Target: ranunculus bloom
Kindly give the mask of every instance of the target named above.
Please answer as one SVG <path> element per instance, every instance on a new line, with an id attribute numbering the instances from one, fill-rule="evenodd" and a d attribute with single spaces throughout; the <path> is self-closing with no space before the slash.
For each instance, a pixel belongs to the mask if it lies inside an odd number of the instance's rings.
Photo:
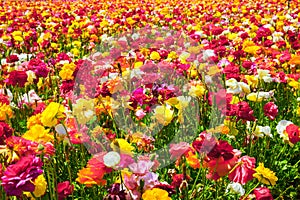
<path id="1" fill-rule="evenodd" d="M 117 199 L 115 200 L 120 199 L 120 200 L 122 199 L 126 199 L 127 194 L 125 190 L 123 189 L 122 188 L 120 183 L 114 183 L 108 190 L 109 195 L 108 193 L 107 196 L 103 199 L 106 200 L 112 200 Z"/>
<path id="2" fill-rule="evenodd" d="M 64 199 L 68 196 L 72 194 L 74 189 L 74 185 L 72 183 L 71 185 L 69 181 L 63 181 L 65 182 L 58 183 L 57 186 L 57 191 L 59 200 L 63 200 Z"/>
<path id="3" fill-rule="evenodd" d="M 172 177 L 172 181 L 171 185 L 176 188 L 179 188 L 181 184 L 184 180 L 184 175 L 182 174 L 177 174 Z M 187 180 L 191 179 L 190 178 L 187 174 L 185 178 Z"/>
<path id="4" fill-rule="evenodd" d="M 180 158 L 185 152 L 187 152 L 190 147 L 191 146 L 187 143 L 185 142 L 181 142 L 177 144 L 172 144 L 170 145 L 170 149 L 169 151 L 171 155 L 171 160 Z"/>
<path id="5" fill-rule="evenodd" d="M 288 135 L 289 139 L 291 143 L 295 144 L 300 141 L 300 132 L 299 127 L 294 124 L 291 124 L 286 127 L 286 131 Z"/>
<path id="6" fill-rule="evenodd" d="M 253 179 L 253 175 L 255 172 L 255 165 L 256 161 L 255 158 L 247 156 L 242 156 L 238 161 L 238 165 L 228 176 L 229 180 L 233 181 L 234 182 L 240 183 L 244 185 L 249 181 Z"/>
<path id="7" fill-rule="evenodd" d="M 78 178 L 77 177 L 76 181 L 82 184 L 84 184 L 88 187 L 90 187 L 95 184 L 98 185 L 105 185 L 106 181 L 103 177 L 106 173 L 110 173 L 112 170 L 112 169 L 105 166 L 104 164 L 103 157 L 106 153 L 104 152 L 102 153 L 96 154 L 89 160 L 87 165 L 86 168 L 81 169 L 78 173 L 77 172 Z"/>
<path id="8" fill-rule="evenodd" d="M 27 81 L 27 77 L 28 77 L 25 71 L 19 71 L 15 70 L 11 72 L 8 79 L 6 79 L 7 84 L 10 85 L 15 86 L 24 87 L 24 86 Z"/>
<path id="9" fill-rule="evenodd" d="M 255 189 L 254 189 L 253 193 L 254 193 L 256 200 L 273 200 L 273 198 L 272 194 L 271 194 L 269 189 L 265 187 L 260 187 Z"/>
<path id="10" fill-rule="evenodd" d="M 158 188 L 154 188 L 150 190 L 146 190 L 144 193 L 143 192 L 142 199 L 147 200 L 155 200 L 153 199 L 162 200 L 170 200 L 172 199 L 168 196 L 168 192 L 164 190 Z"/>
<path id="11" fill-rule="evenodd" d="M 270 120 L 274 120 L 278 113 L 278 109 L 277 105 L 272 102 L 268 102 L 268 103 L 264 105 L 264 108 L 263 106 L 265 116 L 267 116 Z"/>
<path id="12" fill-rule="evenodd" d="M 43 164 L 40 158 L 33 155 L 28 155 L 30 156 L 23 157 L 16 163 L 9 166 L 7 168 L 4 172 L 4 174 L 1 179 L 2 181 L 2 185 L 7 195 L 12 196 L 21 196 L 24 191 L 27 192 L 33 192 L 35 188 L 35 186 L 33 182 L 39 175 L 43 173 L 43 170 L 41 169 Z"/>
<path id="13" fill-rule="evenodd" d="M 12 137 L 13 130 L 8 124 L 4 122 L 0 122 L 0 145 L 5 145 L 5 142 L 6 138 L 10 137 L 11 135 Z"/>
<path id="14" fill-rule="evenodd" d="M 51 127 L 57 125 L 59 119 L 66 117 L 64 115 L 65 108 L 64 106 L 60 104 L 55 102 L 51 102 L 42 113 L 41 120 L 41 121 L 44 126 Z"/>
<path id="15" fill-rule="evenodd" d="M 209 173 L 206 178 L 217 180 L 221 177 L 227 175 L 232 168 L 234 167 L 238 160 L 240 155 L 241 155 L 241 152 L 233 148 L 227 141 L 223 141 L 221 140 L 215 146 L 207 155 L 207 156 L 204 161 L 204 166 L 208 167 L 209 169 Z"/>

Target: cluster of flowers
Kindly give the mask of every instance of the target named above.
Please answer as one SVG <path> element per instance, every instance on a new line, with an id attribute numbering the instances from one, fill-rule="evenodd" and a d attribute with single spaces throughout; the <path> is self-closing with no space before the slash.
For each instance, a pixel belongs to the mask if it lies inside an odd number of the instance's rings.
<path id="1" fill-rule="evenodd" d="M 299 147 L 300 135 L 300 47 L 299 26 L 300 12 L 297 1 L 291 1 L 288 9 L 284 0 L 236 1 L 228 6 L 228 2 L 170 1 L 146 1 L 131 3 L 121 1 L 100 3 L 94 0 L 82 1 L 37 1 L 1 2 L 0 24 L 0 137 L 0 182 L 7 196 L 26 197 L 33 199 L 47 195 L 51 199 L 63 199 L 71 195 L 80 195 L 84 185 L 88 188 L 98 187 L 104 199 L 140 199 L 205 198 L 210 192 L 205 185 L 200 184 L 199 173 L 204 174 L 212 188 L 222 180 L 226 182 L 226 195 L 234 195 L 242 199 L 273 199 L 271 192 L 282 177 L 278 179 L 273 171 L 275 165 L 271 161 L 273 157 L 261 157 L 261 153 L 272 145 L 290 150 Z M 156 153 L 166 145 L 169 160 L 176 163 L 168 167 L 162 155 Z M 173 140 L 174 133 L 183 127 L 188 128 L 193 135 L 183 135 Z M 218 115 L 219 124 L 214 124 L 213 114 Z M 69 174 L 63 178 L 57 177 L 52 173 Z M 68 164 L 77 166 L 75 173 Z M 88 155 L 80 161 L 75 157 Z M 89 154 L 83 151 L 83 147 L 87 148 Z M 200 126 L 193 127 L 195 122 Z"/>

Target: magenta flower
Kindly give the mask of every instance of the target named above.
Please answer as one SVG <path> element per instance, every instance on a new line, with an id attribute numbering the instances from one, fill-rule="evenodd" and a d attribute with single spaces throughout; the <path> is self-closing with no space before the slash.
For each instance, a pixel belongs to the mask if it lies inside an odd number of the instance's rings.
<path id="1" fill-rule="evenodd" d="M 1 183 L 8 196 L 21 196 L 24 191 L 27 192 L 33 192 L 35 188 L 35 186 L 33 182 L 39 175 L 43 173 L 42 166 L 43 164 L 40 158 L 33 155 L 28 155 L 30 156 L 23 157 L 17 162 L 16 163 L 9 166 L 7 168 L 4 172 L 4 174 L 1 179 L 2 183 Z"/>
<path id="2" fill-rule="evenodd" d="M 72 194 L 74 190 L 74 185 L 72 184 L 68 181 L 63 181 L 65 182 L 58 183 L 57 186 L 57 191 L 59 200 L 63 200 L 64 199 L 68 196 Z"/>
<path id="3" fill-rule="evenodd" d="M 253 179 L 253 175 L 255 172 L 255 165 L 256 161 L 255 158 L 247 156 L 242 156 L 238 161 L 238 165 L 228 176 L 229 180 L 230 180 L 234 182 L 240 183 L 243 185 L 244 185 L 249 181 Z"/>
<path id="4" fill-rule="evenodd" d="M 278 113 L 278 109 L 277 105 L 272 102 L 267 102 L 269 103 L 265 104 L 263 110 L 264 108 L 264 112 L 265 116 L 267 116 L 270 120 L 274 120 Z"/>
<path id="5" fill-rule="evenodd" d="M 10 137 L 11 135 L 12 137 L 13 130 L 8 124 L 4 122 L 0 122 L 0 145 L 5 145 L 5 142 L 6 138 Z"/>

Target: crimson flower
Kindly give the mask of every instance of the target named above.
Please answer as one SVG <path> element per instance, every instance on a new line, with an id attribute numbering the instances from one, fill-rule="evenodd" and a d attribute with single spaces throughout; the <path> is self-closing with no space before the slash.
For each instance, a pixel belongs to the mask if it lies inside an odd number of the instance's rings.
<path id="1" fill-rule="evenodd" d="M 9 166 L 7 168 L 4 172 L 4 174 L 1 179 L 3 188 L 8 196 L 21 196 L 24 191 L 27 192 L 33 192 L 35 188 L 35 186 L 33 182 L 37 177 L 43 173 L 42 166 L 43 164 L 40 158 L 33 155 L 28 155 L 30 156 L 23 157 L 17 162 L 16 163 Z"/>
<path id="2" fill-rule="evenodd" d="M 273 200 L 272 194 L 271 194 L 269 189 L 265 187 L 258 187 L 260 188 L 256 188 L 253 192 L 255 196 L 256 200 Z"/>
<path id="3" fill-rule="evenodd" d="M 268 102 L 268 103 L 264 105 L 264 108 L 263 106 L 265 116 L 267 116 L 270 120 L 274 120 L 278 113 L 278 109 L 277 105 L 272 102 Z"/>
<path id="4" fill-rule="evenodd" d="M 256 161 L 255 158 L 247 156 L 243 156 L 237 161 L 238 165 L 228 176 L 229 180 L 233 181 L 234 182 L 240 183 L 244 185 L 249 181 L 253 179 L 253 175 L 255 172 L 255 165 Z"/>
<path id="5" fill-rule="evenodd" d="M 68 196 L 72 194 L 74 189 L 74 185 L 72 184 L 68 181 L 63 181 L 65 182 L 58 183 L 57 186 L 57 191 L 59 200 L 63 200 L 64 199 Z"/>

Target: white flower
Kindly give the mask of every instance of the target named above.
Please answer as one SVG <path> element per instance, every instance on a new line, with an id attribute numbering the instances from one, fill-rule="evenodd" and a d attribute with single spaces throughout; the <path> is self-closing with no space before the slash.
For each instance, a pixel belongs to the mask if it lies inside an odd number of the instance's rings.
<path id="1" fill-rule="evenodd" d="M 109 152 L 103 157 L 104 165 L 108 167 L 112 167 L 110 168 L 114 167 L 120 163 L 121 158 L 119 153 L 112 151 Z"/>
<path id="2" fill-rule="evenodd" d="M 281 120 L 276 127 L 276 129 L 281 138 L 282 138 L 286 141 L 290 141 L 289 140 L 288 136 L 283 132 L 285 131 L 287 126 L 291 124 L 293 124 L 293 122 L 286 120 Z"/>
<path id="3" fill-rule="evenodd" d="M 237 183 L 233 182 L 229 184 L 228 185 L 226 189 L 226 193 L 230 193 L 239 194 L 241 196 L 243 196 L 245 194 L 245 190 L 240 183 Z"/>
<path id="4" fill-rule="evenodd" d="M 255 136 L 259 137 L 268 136 L 272 138 L 274 136 L 271 134 L 271 130 L 269 126 L 257 126 L 254 132 L 253 132 Z"/>
<path id="5" fill-rule="evenodd" d="M 241 88 L 243 92 L 247 94 L 251 92 L 250 90 L 250 86 L 247 84 L 243 82 L 239 82 L 238 84 Z"/>
<path id="6" fill-rule="evenodd" d="M 238 83 L 238 81 L 236 79 L 232 78 L 226 81 L 226 86 L 228 87 L 227 90 L 228 93 L 237 94 L 238 94 L 242 92 L 242 89 Z"/>
<path id="7" fill-rule="evenodd" d="M 203 54 L 203 60 L 206 60 L 211 57 L 215 56 L 214 50 L 210 49 L 208 49 L 204 51 Z"/>
<path id="8" fill-rule="evenodd" d="M 269 72 L 271 71 L 267 70 L 258 69 L 257 71 L 258 75 L 256 75 L 256 77 L 263 81 L 268 83 L 272 82 L 272 80 L 271 76 Z"/>
<path id="9" fill-rule="evenodd" d="M 60 135 L 66 135 L 67 133 L 67 132 L 65 128 L 62 124 L 59 124 L 55 126 L 55 131 Z"/>

